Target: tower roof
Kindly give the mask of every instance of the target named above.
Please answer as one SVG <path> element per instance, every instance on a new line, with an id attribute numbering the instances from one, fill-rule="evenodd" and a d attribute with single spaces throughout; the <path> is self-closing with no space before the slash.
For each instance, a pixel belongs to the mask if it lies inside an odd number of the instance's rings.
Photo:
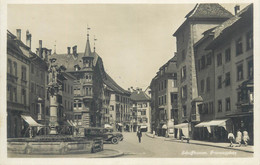
<path id="1" fill-rule="evenodd" d="M 196 6 L 184 17 L 187 18 L 230 18 L 234 15 L 231 13 L 219 4 L 215 3 L 202 3 L 200 4 L 196 4 Z"/>
<path id="2" fill-rule="evenodd" d="M 84 57 L 91 57 L 92 56 L 90 44 L 89 39 L 89 34 L 87 34 L 87 40 L 84 54 Z"/>

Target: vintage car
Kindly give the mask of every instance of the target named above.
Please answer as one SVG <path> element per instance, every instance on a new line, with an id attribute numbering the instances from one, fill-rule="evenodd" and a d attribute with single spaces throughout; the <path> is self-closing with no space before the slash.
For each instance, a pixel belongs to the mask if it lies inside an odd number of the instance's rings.
<path id="1" fill-rule="evenodd" d="M 118 135 L 117 133 L 111 132 L 104 128 L 94 127 L 88 127 L 90 128 L 85 128 L 84 131 L 84 136 L 89 139 L 91 139 L 102 138 L 104 142 L 109 142 L 113 144 L 117 144 L 119 141 L 123 139 L 123 138 Z"/>
<path id="2" fill-rule="evenodd" d="M 123 140 L 123 136 L 122 133 L 114 131 L 112 128 L 104 128 L 105 133 L 112 133 L 118 137 L 118 140 L 122 141 Z"/>

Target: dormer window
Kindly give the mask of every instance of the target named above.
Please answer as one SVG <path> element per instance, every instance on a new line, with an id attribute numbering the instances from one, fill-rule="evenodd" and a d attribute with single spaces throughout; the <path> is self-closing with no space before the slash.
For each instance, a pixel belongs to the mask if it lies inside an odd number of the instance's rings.
<path id="1" fill-rule="evenodd" d="M 74 68 L 75 71 L 79 71 L 80 69 L 79 65 L 75 65 Z"/>

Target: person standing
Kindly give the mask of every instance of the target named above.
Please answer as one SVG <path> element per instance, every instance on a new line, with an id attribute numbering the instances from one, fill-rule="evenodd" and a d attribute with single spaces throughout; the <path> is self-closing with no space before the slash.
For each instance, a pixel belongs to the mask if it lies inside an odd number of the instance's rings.
<path id="1" fill-rule="evenodd" d="M 233 133 L 231 131 L 228 135 L 228 138 L 230 142 L 230 147 L 233 147 L 233 142 L 235 138 Z"/>
<path id="2" fill-rule="evenodd" d="M 243 140 L 245 144 L 245 146 L 247 146 L 249 139 L 248 133 L 245 129 L 243 132 Z"/>
<path id="3" fill-rule="evenodd" d="M 239 148 L 241 146 L 242 134 L 240 131 L 240 130 L 237 131 L 236 143 L 238 143 Z"/>
<path id="4" fill-rule="evenodd" d="M 139 142 L 140 144 L 141 142 L 142 132 L 139 130 L 138 129 L 137 134 Z"/>

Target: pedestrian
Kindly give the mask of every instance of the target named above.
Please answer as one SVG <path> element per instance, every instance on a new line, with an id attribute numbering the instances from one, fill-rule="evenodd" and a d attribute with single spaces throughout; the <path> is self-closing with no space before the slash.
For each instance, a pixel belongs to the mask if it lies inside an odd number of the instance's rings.
<path id="1" fill-rule="evenodd" d="M 237 131 L 236 143 L 238 143 L 238 147 L 242 146 L 241 145 L 242 137 L 242 132 L 241 134 L 240 130 Z"/>
<path id="2" fill-rule="evenodd" d="M 233 133 L 231 131 L 228 135 L 228 138 L 230 142 L 230 147 L 233 147 L 233 142 L 235 138 Z"/>
<path id="3" fill-rule="evenodd" d="M 243 139 L 245 146 L 247 146 L 249 139 L 248 133 L 245 129 L 243 132 Z"/>
<path id="4" fill-rule="evenodd" d="M 140 144 L 141 142 L 142 132 L 139 130 L 138 129 L 137 134 L 139 142 Z"/>

